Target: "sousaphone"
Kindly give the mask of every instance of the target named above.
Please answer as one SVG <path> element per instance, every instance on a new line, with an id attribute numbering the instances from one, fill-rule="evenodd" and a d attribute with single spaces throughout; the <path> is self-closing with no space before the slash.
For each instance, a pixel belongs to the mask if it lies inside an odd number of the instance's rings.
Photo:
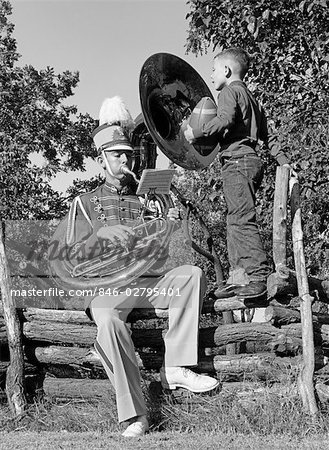
<path id="1" fill-rule="evenodd" d="M 147 128 L 153 140 L 162 152 L 173 162 L 186 169 L 201 169 L 206 167 L 215 159 L 220 147 L 208 138 L 205 145 L 200 144 L 194 145 L 187 142 L 184 135 L 184 131 L 189 118 L 194 108 L 203 96 L 213 98 L 212 93 L 202 78 L 188 63 L 176 56 L 166 53 L 156 53 L 147 59 L 141 70 L 139 84 L 140 99 L 143 117 Z"/>
<path id="2" fill-rule="evenodd" d="M 141 70 L 139 84 L 142 113 L 138 118 L 131 138 L 136 154 L 134 173 L 139 177 L 145 168 L 155 168 L 156 146 L 172 161 L 183 168 L 192 170 L 205 168 L 213 161 L 220 148 L 209 140 L 204 144 L 193 145 L 188 143 L 183 135 L 187 122 L 194 108 L 203 96 L 213 98 L 211 92 L 199 74 L 186 61 L 167 53 L 157 53 L 147 59 Z M 158 196 L 155 200 L 150 198 L 151 203 L 155 201 L 161 206 L 161 212 L 157 211 L 157 216 L 146 219 L 141 213 L 141 224 L 136 226 L 136 234 L 140 233 L 142 238 L 136 241 L 132 249 L 109 249 L 108 253 L 100 255 L 77 266 L 72 265 L 70 256 L 68 216 L 61 222 L 51 241 L 57 245 L 54 257 L 49 259 L 50 271 L 60 286 L 76 289 L 97 288 L 105 286 L 120 287 L 140 276 L 153 266 L 162 250 L 167 246 L 172 226 L 165 218 L 167 210 L 171 207 L 170 196 Z M 150 233 L 150 224 L 154 231 Z"/>

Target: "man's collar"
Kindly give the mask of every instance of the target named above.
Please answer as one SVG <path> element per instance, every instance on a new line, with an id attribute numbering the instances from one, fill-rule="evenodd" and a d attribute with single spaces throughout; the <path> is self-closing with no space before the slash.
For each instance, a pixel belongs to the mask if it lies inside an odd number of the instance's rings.
<path id="1" fill-rule="evenodd" d="M 113 193 L 124 195 L 135 195 L 136 193 L 136 188 L 130 184 L 128 184 L 119 188 L 118 188 L 106 181 L 105 183 L 105 187 L 111 191 Z"/>

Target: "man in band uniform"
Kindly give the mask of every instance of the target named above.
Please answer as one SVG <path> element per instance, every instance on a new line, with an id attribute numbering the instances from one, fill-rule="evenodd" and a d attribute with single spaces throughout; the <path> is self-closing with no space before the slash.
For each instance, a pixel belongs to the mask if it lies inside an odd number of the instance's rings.
<path id="1" fill-rule="evenodd" d="M 122 435 L 126 437 L 139 437 L 148 431 L 147 411 L 142 392 L 140 375 L 127 318 L 133 308 L 162 308 L 169 309 L 169 328 L 164 338 L 165 351 L 163 364 L 160 370 L 161 382 L 164 388 L 171 389 L 181 387 L 194 392 L 205 392 L 216 388 L 219 384 L 217 380 L 211 377 L 197 374 L 188 368 L 198 365 L 198 341 L 199 321 L 206 284 L 205 276 L 200 268 L 190 265 L 184 265 L 163 273 L 157 268 L 157 276 L 154 275 L 153 267 L 146 273 L 116 290 L 114 285 L 94 298 L 86 298 L 85 307 L 88 314 L 97 325 L 97 336 L 95 347 L 109 378 L 115 389 L 119 423 L 127 421 L 128 425 Z M 115 97 L 104 101 L 100 113 L 100 122 L 92 136 L 98 152 L 97 160 L 105 172 L 105 183 L 93 191 L 79 196 L 73 201 L 69 214 L 68 227 L 68 245 L 74 258 L 83 255 L 86 260 L 90 254 L 107 252 L 116 245 L 121 245 L 123 249 L 129 247 L 129 242 L 136 237 L 133 227 L 137 220 L 142 206 L 140 198 L 136 194 L 136 184 L 129 173 L 132 167 L 134 151 L 130 141 L 128 132 L 131 122 L 131 116 L 120 98 Z M 179 221 L 179 210 L 173 207 L 168 210 L 167 219 L 175 222 Z M 161 258 L 161 265 L 165 258 Z"/>

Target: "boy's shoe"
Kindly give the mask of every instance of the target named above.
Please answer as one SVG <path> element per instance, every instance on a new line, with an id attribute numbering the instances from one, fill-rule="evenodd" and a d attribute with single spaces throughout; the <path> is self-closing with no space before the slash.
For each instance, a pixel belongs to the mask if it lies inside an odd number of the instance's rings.
<path id="1" fill-rule="evenodd" d="M 178 388 L 184 388 L 192 392 L 197 393 L 207 392 L 213 390 L 219 386 L 219 381 L 211 377 L 197 374 L 189 369 L 182 367 L 162 367 L 160 370 L 160 377 L 163 388 L 172 390 Z"/>
<path id="2" fill-rule="evenodd" d="M 221 299 L 229 298 L 235 296 L 236 296 L 236 290 L 240 288 L 241 286 L 242 285 L 232 284 L 225 284 L 223 285 L 218 287 L 214 294 L 216 298 Z"/>
<path id="3" fill-rule="evenodd" d="M 129 438 L 140 437 L 144 435 L 148 432 L 149 428 L 149 426 L 148 421 L 145 415 L 141 416 L 138 416 L 135 421 L 130 424 L 122 434 L 123 437 Z"/>
<path id="4" fill-rule="evenodd" d="M 267 285 L 265 282 L 257 281 L 251 281 L 248 285 L 242 286 L 236 289 L 236 295 L 241 298 L 247 299 L 260 297 L 266 294 L 267 290 Z"/>

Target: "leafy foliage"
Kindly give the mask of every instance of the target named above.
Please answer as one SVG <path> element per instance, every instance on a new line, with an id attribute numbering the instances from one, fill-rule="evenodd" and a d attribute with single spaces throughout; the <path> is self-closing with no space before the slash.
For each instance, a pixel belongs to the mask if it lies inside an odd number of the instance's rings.
<path id="1" fill-rule="evenodd" d="M 233 2 L 226 0 L 189 0 L 190 12 L 186 15 L 189 22 L 189 32 L 186 51 L 201 54 L 212 48 L 216 53 L 225 47 L 238 46 L 245 48 L 252 57 L 253 64 L 246 80 L 249 87 L 263 104 L 268 116 L 270 127 L 279 134 L 282 147 L 293 162 L 297 164 L 302 192 L 302 203 L 304 222 L 305 246 L 308 270 L 311 274 L 329 275 L 329 236 L 328 227 L 329 193 L 328 180 L 329 170 L 327 149 L 329 140 L 327 113 L 329 108 L 328 83 L 329 55 L 328 47 L 329 39 L 328 23 L 329 15 L 328 0 L 288 0 L 284 2 L 265 0 L 237 0 Z M 261 231 L 266 241 L 266 248 L 270 253 L 271 245 L 271 219 L 274 184 L 275 163 L 266 152 L 262 151 L 266 172 L 258 203 Z M 214 199 L 217 203 L 220 185 L 219 176 L 220 167 L 218 161 L 206 172 L 198 200 L 209 191 L 209 184 L 214 186 Z M 208 197 L 206 210 L 213 210 L 212 199 Z M 185 174 L 190 179 L 194 174 Z"/>
<path id="2" fill-rule="evenodd" d="M 90 134 L 96 123 L 88 114 L 79 114 L 76 107 L 67 105 L 67 98 L 71 96 L 79 81 L 79 73 L 67 71 L 57 75 L 52 68 L 48 67 L 42 70 L 37 70 L 30 65 L 18 66 L 19 56 L 13 36 L 14 25 L 7 19 L 11 12 L 11 5 L 7 0 L 0 0 L 0 92 L 1 98 L 0 121 L 0 211 L 2 222 L 6 224 L 6 233 L 7 255 L 11 265 L 11 276 L 18 275 L 24 285 L 24 278 L 36 279 L 47 274 L 46 251 L 45 244 L 55 226 L 50 220 L 61 218 L 67 210 L 69 197 L 64 196 L 51 187 L 50 181 L 59 171 L 84 170 L 85 157 L 92 156 L 94 151 Z"/>
<path id="3" fill-rule="evenodd" d="M 90 132 L 94 125 L 93 119 L 88 115 L 77 114 L 77 107 L 65 105 L 66 98 L 73 95 L 73 89 L 78 85 L 79 75 L 68 71 L 57 75 L 50 66 L 43 70 L 37 70 L 29 65 L 22 67 L 16 66 L 19 59 L 16 49 L 16 43 L 12 35 L 14 27 L 8 20 L 11 10 L 10 2 L 0 1 L 0 46 L 1 50 L 0 71 L 1 98 L 0 123 L 1 166 L 0 170 L 2 219 L 12 220 L 33 219 L 46 219 L 62 215 L 66 208 L 64 199 L 50 187 L 49 180 L 60 171 L 83 169 L 84 158 L 91 155 L 92 151 Z M 39 164 L 32 164 L 30 154 L 38 155 Z"/>
<path id="4" fill-rule="evenodd" d="M 205 222 L 208 230 L 213 239 L 213 243 L 220 260 L 220 263 L 226 274 L 228 271 L 228 266 L 226 246 L 226 223 L 225 218 L 226 214 L 226 206 L 223 195 L 221 192 L 221 181 L 217 172 L 216 164 L 212 164 L 209 168 L 197 172 L 193 171 L 189 171 L 176 167 L 176 176 L 174 180 L 174 184 L 185 198 L 191 200 L 193 204 L 197 209 L 200 215 Z M 194 241 L 198 243 L 204 250 L 209 250 L 204 232 L 199 223 L 191 213 L 189 219 L 191 231 L 190 232 Z M 213 264 L 208 261 L 204 256 L 194 253 L 195 257 L 194 263 L 203 268 L 207 276 L 208 281 L 215 281 L 215 276 Z"/>

